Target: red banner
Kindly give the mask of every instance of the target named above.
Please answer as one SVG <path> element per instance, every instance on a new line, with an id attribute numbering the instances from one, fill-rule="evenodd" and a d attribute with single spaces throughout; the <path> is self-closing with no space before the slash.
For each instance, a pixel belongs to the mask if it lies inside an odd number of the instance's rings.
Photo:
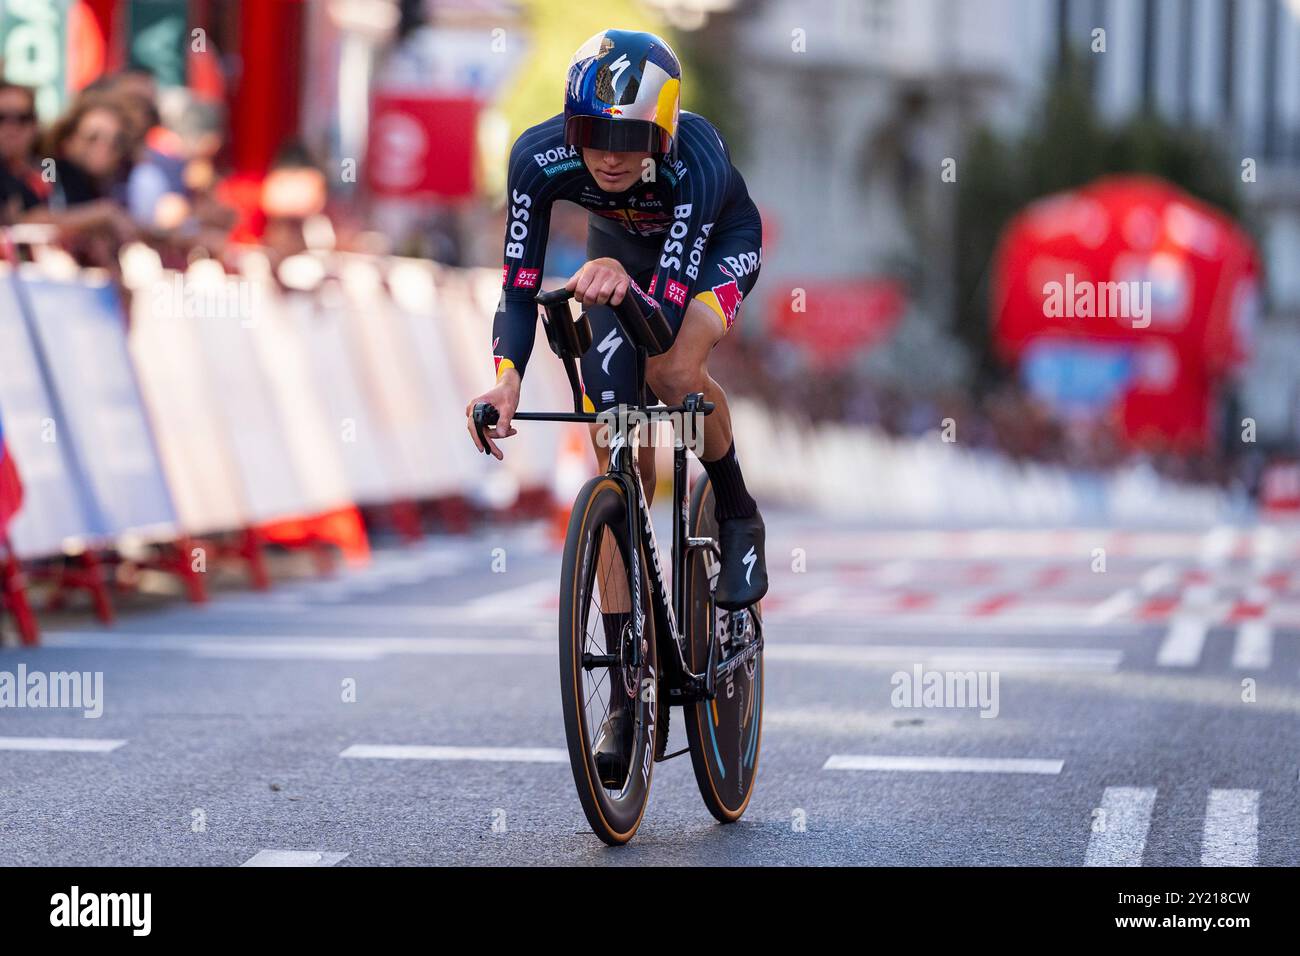
<path id="1" fill-rule="evenodd" d="M 1199 449 L 1209 441 L 1212 403 L 1219 382 L 1249 357 L 1259 264 L 1250 238 L 1228 216 L 1154 177 L 1109 177 L 1072 192 L 1050 196 L 1031 205 L 1011 222 L 1002 238 L 993 269 L 992 318 L 997 349 L 1006 360 L 1016 365 L 1035 342 L 1106 342 L 1130 356 L 1131 377 L 1112 411 L 1122 423 L 1125 437 L 1139 444 Z"/>
<path id="2" fill-rule="evenodd" d="M 380 95 L 373 101 L 366 170 L 367 184 L 375 195 L 388 198 L 466 198 L 474 193 L 474 158 L 479 104 L 473 98 Z"/>

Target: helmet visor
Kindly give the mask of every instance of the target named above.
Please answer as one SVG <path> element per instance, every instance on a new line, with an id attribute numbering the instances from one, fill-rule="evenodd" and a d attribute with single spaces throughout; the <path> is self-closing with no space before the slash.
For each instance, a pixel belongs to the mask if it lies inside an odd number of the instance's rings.
<path id="1" fill-rule="evenodd" d="M 667 132 L 654 123 L 645 120 L 617 119 L 588 116 L 572 116 L 566 121 L 565 132 L 566 145 L 621 152 L 668 153 L 670 145 L 670 138 Z"/>

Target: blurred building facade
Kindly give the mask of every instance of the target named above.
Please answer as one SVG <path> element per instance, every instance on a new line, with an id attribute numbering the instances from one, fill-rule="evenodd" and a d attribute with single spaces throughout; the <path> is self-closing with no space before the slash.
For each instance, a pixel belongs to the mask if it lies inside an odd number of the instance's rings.
<path id="1" fill-rule="evenodd" d="M 1023 128 L 1069 51 L 1088 59 L 1095 107 L 1103 118 L 1117 123 L 1150 109 L 1173 123 L 1207 129 L 1237 163 L 1253 160 L 1253 181 L 1242 180 L 1239 192 L 1259 230 L 1267 281 L 1258 375 L 1246 377 L 1262 434 L 1300 438 L 1300 397 L 1294 372 L 1300 361 L 1300 186 L 1300 0 L 753 0 L 712 30 L 733 35 L 714 46 L 734 62 L 734 99 L 745 107 L 747 137 L 742 168 L 776 235 L 776 254 L 765 257 L 764 279 L 755 294 L 768 299 L 817 278 L 911 273 L 915 310 L 932 322 L 953 312 L 953 257 L 989 251 L 953 249 L 956 186 L 942 177 L 946 160 L 959 178 L 965 134 L 981 123 L 1011 133 Z M 1283 373 L 1277 350 L 1296 356 Z"/>

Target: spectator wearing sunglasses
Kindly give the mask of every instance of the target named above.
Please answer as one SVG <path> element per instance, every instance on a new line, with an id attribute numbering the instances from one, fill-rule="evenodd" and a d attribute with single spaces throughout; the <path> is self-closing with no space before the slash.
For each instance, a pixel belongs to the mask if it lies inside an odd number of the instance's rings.
<path id="1" fill-rule="evenodd" d="M 111 100 L 95 94 L 80 97 L 50 130 L 43 153 L 27 161 L 39 172 L 40 189 L 34 181 L 29 183 L 40 204 L 28 206 L 11 221 L 49 224 L 58 228 L 60 240 L 84 263 L 114 268 L 120 246 L 136 237 L 136 229 L 123 207 L 112 196 L 122 177 L 126 155 L 126 123 L 121 110 Z"/>
<path id="2" fill-rule="evenodd" d="M 30 88 L 0 81 L 0 223 L 14 223 L 25 213 L 40 206 L 48 200 L 52 185 L 44 179 L 36 155 L 36 146 L 39 135 L 35 105 L 35 93 Z"/>

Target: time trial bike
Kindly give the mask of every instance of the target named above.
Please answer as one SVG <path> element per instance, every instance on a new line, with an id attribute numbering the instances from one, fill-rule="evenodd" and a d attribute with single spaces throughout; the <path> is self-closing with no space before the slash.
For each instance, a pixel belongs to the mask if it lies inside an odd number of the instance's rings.
<path id="1" fill-rule="evenodd" d="M 699 393 L 688 395 L 678 406 L 646 406 L 645 359 L 670 347 L 673 334 L 659 311 L 644 314 L 630 291 L 613 311 L 636 354 L 638 404 L 599 414 L 584 411 L 577 362 L 593 342 L 587 313 L 574 317 L 568 289 L 537 294 L 550 347 L 564 364 L 573 397 L 573 412 L 518 412 L 513 419 L 606 424 L 609 453 L 607 472 L 586 482 L 576 497 L 567 529 L 560 582 L 559 633 L 561 694 L 570 763 L 582 807 L 594 833 L 610 846 L 625 843 L 635 835 L 645 812 L 654 764 L 689 752 L 700 792 L 709 811 L 722 823 L 734 822 L 744 814 L 753 793 L 760 747 L 763 694 L 763 633 L 761 605 L 730 612 L 716 607 L 712 597 L 721 564 L 713 498 L 707 475 L 701 475 L 687 495 L 687 433 L 702 434 L 698 426 L 714 407 Z M 674 423 L 673 451 L 671 579 L 666 578 L 636 462 L 650 422 L 666 419 Z M 671 706 L 682 706 L 688 747 L 666 753 Z M 498 410 L 481 402 L 472 411 L 481 446 L 487 451 L 483 430 L 498 423 Z"/>

